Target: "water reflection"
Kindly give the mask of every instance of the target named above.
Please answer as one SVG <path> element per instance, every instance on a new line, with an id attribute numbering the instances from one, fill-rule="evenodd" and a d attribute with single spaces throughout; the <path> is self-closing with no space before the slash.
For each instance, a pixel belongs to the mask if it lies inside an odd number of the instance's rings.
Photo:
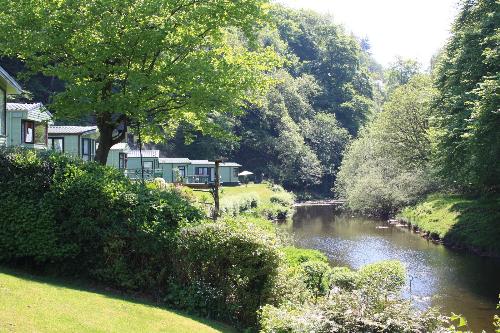
<path id="1" fill-rule="evenodd" d="M 455 312 L 465 314 L 472 329 L 479 332 L 481 329 L 492 330 L 491 322 L 500 288 L 500 260 L 480 257 L 450 250 L 441 245 L 436 245 L 405 229 L 390 226 L 379 220 L 346 216 L 336 211 L 334 207 L 324 206 L 298 207 L 290 228 L 294 235 L 295 241 L 300 247 L 319 249 L 327 255 L 333 265 L 348 266 L 355 269 L 372 262 L 389 259 L 397 259 L 405 264 L 411 284 L 411 289 L 407 286 L 405 295 L 414 299 L 417 306 L 423 307 L 431 305 L 440 306 L 445 313 Z M 382 225 L 389 227 L 382 229 L 376 227 Z"/>

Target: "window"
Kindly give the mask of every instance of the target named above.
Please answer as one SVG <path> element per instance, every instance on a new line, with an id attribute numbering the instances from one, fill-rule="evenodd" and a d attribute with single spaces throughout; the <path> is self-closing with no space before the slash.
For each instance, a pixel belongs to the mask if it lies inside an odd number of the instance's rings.
<path id="1" fill-rule="evenodd" d="M 58 152 L 64 152 L 64 138 L 57 138 L 53 137 L 55 138 L 49 138 L 48 141 L 48 148 Z"/>
<path id="2" fill-rule="evenodd" d="M 208 176 L 208 180 L 211 180 L 211 168 L 207 167 L 196 167 L 195 170 L 195 175 L 200 176 Z"/>
<path id="3" fill-rule="evenodd" d="M 22 143 L 33 144 L 34 142 L 34 131 L 35 127 L 33 121 L 22 120 L 22 134 L 23 138 Z"/>
<path id="4" fill-rule="evenodd" d="M 185 178 L 186 176 L 186 171 L 185 166 L 178 166 L 179 174 L 182 178 Z"/>
<path id="5" fill-rule="evenodd" d="M 43 145 L 47 144 L 47 127 L 45 123 L 35 123 L 34 138 L 34 143 L 37 144 L 43 144 Z"/>
<path id="6" fill-rule="evenodd" d="M 6 135 L 6 120 L 7 122 L 6 115 L 6 92 L 2 89 L 0 87 L 0 135 Z"/>
<path id="7" fill-rule="evenodd" d="M 95 140 L 87 138 L 82 138 L 82 159 L 86 161 L 92 161 L 94 160 L 95 150 Z"/>
<path id="8" fill-rule="evenodd" d="M 153 169 L 153 161 L 144 161 L 143 164 L 143 168 L 146 169 Z"/>
<path id="9" fill-rule="evenodd" d="M 238 177 L 239 169 L 237 168 L 233 168 L 233 177 L 237 177 L 236 178 Z"/>
<path id="10" fill-rule="evenodd" d="M 119 153 L 119 169 L 126 169 L 127 163 L 127 154 L 125 153 Z"/>

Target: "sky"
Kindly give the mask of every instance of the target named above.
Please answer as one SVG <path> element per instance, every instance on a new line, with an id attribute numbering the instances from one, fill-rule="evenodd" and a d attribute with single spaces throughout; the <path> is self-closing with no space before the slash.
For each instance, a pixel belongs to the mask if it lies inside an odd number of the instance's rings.
<path id="1" fill-rule="evenodd" d="M 451 25 L 458 11 L 457 0 L 275 0 L 292 8 L 305 8 L 333 16 L 334 22 L 344 25 L 346 30 L 361 38 L 368 37 L 371 47 L 371 52 L 376 60 L 386 67 L 398 56 L 415 59 L 421 63 L 424 69 L 430 65 L 430 59 L 445 43 L 450 34 Z"/>

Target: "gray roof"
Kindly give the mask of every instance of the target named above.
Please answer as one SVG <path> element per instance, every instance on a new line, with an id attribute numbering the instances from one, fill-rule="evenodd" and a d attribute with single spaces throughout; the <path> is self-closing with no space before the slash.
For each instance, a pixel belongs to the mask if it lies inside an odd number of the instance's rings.
<path id="1" fill-rule="evenodd" d="M 47 121 L 51 120 L 52 116 L 50 112 L 44 107 L 42 103 L 7 103 L 7 111 L 16 112 L 26 112 L 28 120 L 41 121 Z"/>
<path id="2" fill-rule="evenodd" d="M 113 150 L 129 150 L 129 146 L 128 143 L 124 142 L 119 142 L 121 143 L 118 143 L 114 145 L 109 149 Z"/>
<path id="3" fill-rule="evenodd" d="M 48 134 L 58 134 L 77 135 L 82 134 L 90 132 L 97 132 L 97 126 L 49 126 L 48 130 Z"/>
<path id="4" fill-rule="evenodd" d="M 7 94 L 20 94 L 22 91 L 22 89 L 18 82 L 11 76 L 0 66 L 0 79 L 1 79 L 6 82 L 7 88 Z"/>
<path id="5" fill-rule="evenodd" d="M 241 165 L 237 163 L 233 162 L 224 162 L 226 163 L 221 163 L 220 166 L 231 167 L 241 167 Z"/>
<path id="6" fill-rule="evenodd" d="M 216 162 L 212 162 L 207 160 L 191 160 L 191 164 L 196 165 L 214 165 L 215 163 Z"/>
<path id="7" fill-rule="evenodd" d="M 148 157 L 159 158 L 159 150 L 142 150 L 142 157 Z M 140 151 L 138 150 L 132 150 L 128 152 L 128 156 L 130 159 L 130 157 L 134 158 L 135 157 L 139 158 L 140 156 Z"/>
<path id="8" fill-rule="evenodd" d="M 187 158 L 160 158 L 159 161 L 160 164 L 189 164 L 192 162 Z"/>

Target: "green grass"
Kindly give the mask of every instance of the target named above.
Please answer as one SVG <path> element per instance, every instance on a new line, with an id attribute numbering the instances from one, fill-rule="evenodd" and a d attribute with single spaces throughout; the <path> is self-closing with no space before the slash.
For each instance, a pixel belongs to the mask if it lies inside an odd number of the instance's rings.
<path id="1" fill-rule="evenodd" d="M 430 232 L 432 236 L 437 236 L 442 239 L 449 245 L 465 247 L 478 252 L 491 255 L 500 255 L 500 221 L 500 197 L 492 198 L 479 198 L 473 199 L 462 196 L 435 194 L 430 196 L 418 205 L 404 209 L 400 215 L 400 217 L 410 222 L 425 231 Z"/>
<path id="2" fill-rule="evenodd" d="M 196 318 L 152 305 L 148 303 L 121 297 L 108 293 L 97 292 L 62 282 L 39 278 L 13 271 L 0 268 L 0 332 L 182 332 L 208 332 L 235 332 L 232 328 L 224 325 Z"/>
<path id="3" fill-rule="evenodd" d="M 274 192 L 265 184 L 255 184 L 251 183 L 246 186 L 246 185 L 235 186 L 221 187 L 220 194 L 221 198 L 221 202 L 228 198 L 244 194 L 252 194 L 256 195 L 262 204 L 270 203 L 270 199 Z M 210 203 L 214 202 L 213 201 L 211 194 L 206 190 L 202 191 L 194 191 L 195 196 L 200 200 L 205 199 Z"/>

